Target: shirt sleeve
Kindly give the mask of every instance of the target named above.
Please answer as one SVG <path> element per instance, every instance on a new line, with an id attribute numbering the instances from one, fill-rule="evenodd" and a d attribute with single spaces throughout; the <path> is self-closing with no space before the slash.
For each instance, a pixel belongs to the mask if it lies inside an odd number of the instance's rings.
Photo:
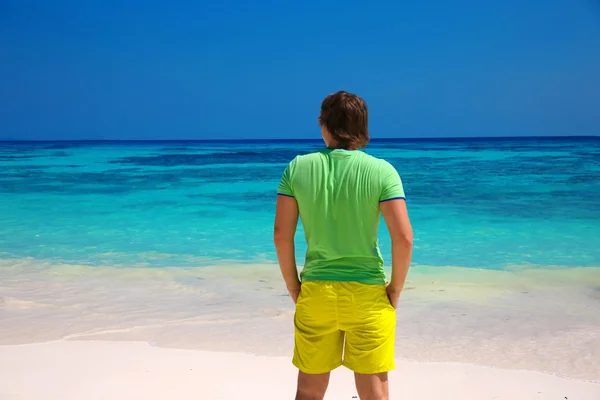
<path id="1" fill-rule="evenodd" d="M 385 161 L 383 164 L 381 171 L 382 183 L 381 187 L 382 187 L 380 198 L 380 202 L 398 199 L 405 199 L 405 194 L 402 182 L 400 177 L 396 169 L 389 162 Z"/>
<path id="2" fill-rule="evenodd" d="M 291 197 L 295 197 L 293 189 L 292 181 L 291 176 L 293 167 L 295 160 L 293 160 L 286 168 L 281 178 L 277 193 L 279 195 L 287 196 Z"/>

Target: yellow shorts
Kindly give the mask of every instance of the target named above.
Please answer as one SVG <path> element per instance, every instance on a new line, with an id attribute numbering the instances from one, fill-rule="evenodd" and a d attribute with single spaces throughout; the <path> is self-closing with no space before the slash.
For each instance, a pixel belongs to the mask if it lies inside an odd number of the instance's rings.
<path id="1" fill-rule="evenodd" d="M 293 363 L 300 371 L 310 374 L 319 374 L 328 372 L 342 365 L 357 373 L 364 374 L 374 374 L 394 370 L 394 353 L 396 318 L 396 311 L 390 304 L 384 286 L 370 285 L 352 282 L 309 281 L 303 283 L 296 307 L 295 320 L 295 346 Z"/>

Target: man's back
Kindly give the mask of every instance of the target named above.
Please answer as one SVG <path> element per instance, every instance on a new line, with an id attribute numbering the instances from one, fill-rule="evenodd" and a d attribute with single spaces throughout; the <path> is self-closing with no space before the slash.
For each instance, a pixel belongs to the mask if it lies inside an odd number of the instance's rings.
<path id="1" fill-rule="evenodd" d="M 302 280 L 350 281 L 380 285 L 385 283 L 382 258 L 378 246 L 377 235 L 380 218 L 379 202 L 404 197 L 402 184 L 396 170 L 388 163 L 357 150 L 327 149 L 318 152 L 298 157 L 291 162 L 283 176 L 278 193 L 296 198 L 308 246 Z"/>

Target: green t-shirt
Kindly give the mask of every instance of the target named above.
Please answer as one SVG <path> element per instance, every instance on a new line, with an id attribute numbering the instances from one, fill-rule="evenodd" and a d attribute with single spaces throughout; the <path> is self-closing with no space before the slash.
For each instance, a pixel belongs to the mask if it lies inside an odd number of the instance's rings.
<path id="1" fill-rule="evenodd" d="M 373 157 L 361 151 L 351 151 L 339 149 L 328 149 L 297 157 L 287 167 L 282 177 L 277 194 L 296 198 L 308 246 L 304 268 L 301 274 L 302 281 L 322 280 L 335 281 L 349 281 L 380 285 L 385 284 L 385 274 L 383 268 L 383 260 L 379 249 L 377 236 L 380 219 L 380 202 L 396 199 L 404 199 L 404 191 L 400 177 L 395 168 L 387 161 Z"/>

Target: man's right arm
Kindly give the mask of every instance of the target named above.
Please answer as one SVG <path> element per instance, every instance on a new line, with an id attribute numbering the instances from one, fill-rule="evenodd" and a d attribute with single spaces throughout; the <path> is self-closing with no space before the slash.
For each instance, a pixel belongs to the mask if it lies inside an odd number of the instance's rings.
<path id="1" fill-rule="evenodd" d="M 392 275 L 391 280 L 387 288 L 388 296 L 392 305 L 396 309 L 400 294 L 403 288 L 411 261 L 413 240 L 413 232 L 409 218 L 405 200 L 403 199 L 395 199 L 387 201 L 380 202 L 380 207 L 391 238 L 392 248 Z"/>

